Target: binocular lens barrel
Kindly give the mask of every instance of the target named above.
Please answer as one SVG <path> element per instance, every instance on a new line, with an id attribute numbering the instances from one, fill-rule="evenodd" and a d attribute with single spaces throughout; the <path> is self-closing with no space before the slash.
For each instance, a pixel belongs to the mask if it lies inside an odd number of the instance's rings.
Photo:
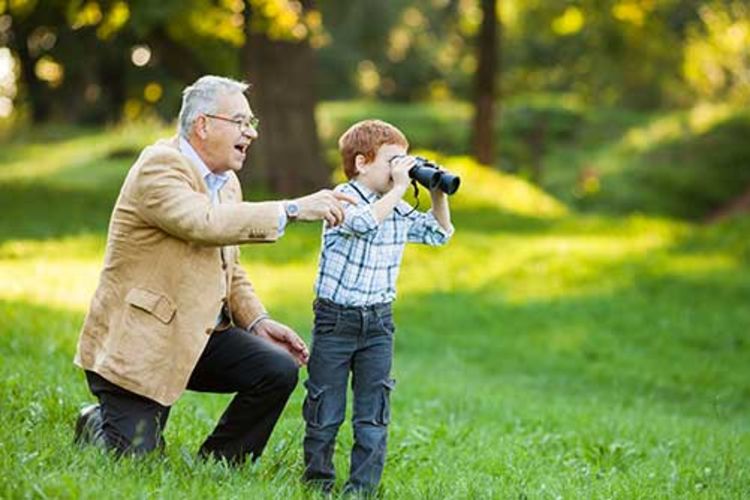
<path id="1" fill-rule="evenodd" d="M 429 189 L 434 189 L 440 184 L 441 178 L 440 172 L 434 168 L 421 166 L 418 165 L 411 168 L 409 172 L 409 176 L 421 184 Z"/>
<path id="2" fill-rule="evenodd" d="M 460 185 L 460 177 L 446 172 L 441 172 L 439 184 L 440 189 L 447 194 L 450 195 L 454 194 L 458 189 Z"/>
<path id="3" fill-rule="evenodd" d="M 460 185 L 460 177 L 443 170 L 440 170 L 436 165 L 421 157 L 416 157 L 417 163 L 409 171 L 409 177 L 415 180 L 420 184 L 429 189 L 433 189 L 438 188 L 449 195 L 454 194 L 458 189 Z"/>

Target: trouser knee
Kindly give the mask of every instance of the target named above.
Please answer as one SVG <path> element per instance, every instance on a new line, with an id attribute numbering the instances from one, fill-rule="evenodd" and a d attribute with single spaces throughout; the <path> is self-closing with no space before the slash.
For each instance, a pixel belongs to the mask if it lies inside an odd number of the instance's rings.
<path id="1" fill-rule="evenodd" d="M 299 369 L 293 358 L 288 353 L 280 353 L 270 368 L 270 372 L 269 376 L 275 390 L 286 395 L 291 394 L 298 383 Z"/>

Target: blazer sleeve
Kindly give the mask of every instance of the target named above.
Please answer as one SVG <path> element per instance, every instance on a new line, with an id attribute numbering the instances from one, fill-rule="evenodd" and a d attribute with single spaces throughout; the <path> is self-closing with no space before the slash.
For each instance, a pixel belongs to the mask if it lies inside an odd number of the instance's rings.
<path id="1" fill-rule="evenodd" d="M 196 190 L 195 176 L 191 171 L 191 166 L 180 157 L 179 153 L 161 148 L 162 152 L 153 153 L 141 164 L 136 180 L 137 211 L 143 219 L 170 234 L 183 240 L 205 245 L 230 245 L 254 242 L 274 242 L 278 237 L 280 202 L 244 202 L 213 205 L 207 194 Z"/>
<path id="2" fill-rule="evenodd" d="M 239 263 L 239 247 L 235 252 L 235 258 L 233 262 L 232 277 L 230 285 L 229 301 L 229 305 L 235 324 L 239 327 L 245 329 L 262 315 L 266 315 L 267 311 L 256 294 L 254 288 L 249 279 L 245 271 Z"/>

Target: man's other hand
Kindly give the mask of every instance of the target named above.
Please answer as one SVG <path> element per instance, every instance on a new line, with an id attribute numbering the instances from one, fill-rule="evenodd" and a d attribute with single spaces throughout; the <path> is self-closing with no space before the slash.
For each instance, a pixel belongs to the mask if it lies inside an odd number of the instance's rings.
<path id="1" fill-rule="evenodd" d="M 255 325 L 254 330 L 256 335 L 269 341 L 281 347 L 291 354 L 299 366 L 305 365 L 309 357 L 309 352 L 307 347 L 303 340 L 289 327 L 272 319 L 268 318 L 260 321 Z"/>
<path id="2" fill-rule="evenodd" d="M 342 223 L 344 219 L 344 211 L 343 202 L 352 204 L 356 204 L 357 200 L 351 196 L 343 193 L 335 192 L 329 189 L 324 189 L 315 193 L 293 200 L 299 207 L 299 220 L 306 221 L 325 220 L 329 226 L 336 226 Z"/>

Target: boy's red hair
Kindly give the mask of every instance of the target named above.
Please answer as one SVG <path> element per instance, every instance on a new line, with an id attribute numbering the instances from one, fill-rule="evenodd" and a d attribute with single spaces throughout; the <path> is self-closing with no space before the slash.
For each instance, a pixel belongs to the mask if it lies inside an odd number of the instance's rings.
<path id="1" fill-rule="evenodd" d="M 342 157 L 343 167 L 346 176 L 349 180 L 357 175 L 355 159 L 358 154 L 362 154 L 368 163 L 373 161 L 380 147 L 386 144 L 394 144 L 402 146 L 408 149 L 409 145 L 407 140 L 403 133 L 394 126 L 381 120 L 364 120 L 354 124 L 341 136 L 338 142 L 340 152 Z"/>

